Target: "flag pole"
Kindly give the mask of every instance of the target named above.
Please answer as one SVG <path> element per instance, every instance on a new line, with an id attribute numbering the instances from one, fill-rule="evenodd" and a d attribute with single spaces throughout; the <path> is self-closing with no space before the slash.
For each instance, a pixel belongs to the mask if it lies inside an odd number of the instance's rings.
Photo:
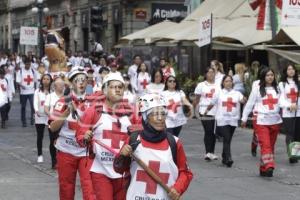
<path id="1" fill-rule="evenodd" d="M 269 5 L 270 9 L 270 22 L 272 33 L 272 40 L 276 35 L 277 27 L 278 25 L 276 19 L 276 10 L 275 12 L 276 6 L 275 7 L 276 0 L 269 0 L 270 6 Z"/>

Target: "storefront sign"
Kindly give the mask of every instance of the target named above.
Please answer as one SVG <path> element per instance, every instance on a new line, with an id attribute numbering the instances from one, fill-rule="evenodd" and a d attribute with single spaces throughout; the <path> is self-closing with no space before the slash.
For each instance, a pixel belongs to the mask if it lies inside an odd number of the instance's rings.
<path id="1" fill-rule="evenodd" d="M 162 21 L 166 19 L 172 19 L 177 18 L 182 19 L 186 17 L 187 15 L 187 7 L 182 4 L 163 4 L 153 3 L 152 6 L 152 20 L 156 22 L 158 22 Z"/>
<path id="2" fill-rule="evenodd" d="M 300 0 L 283 0 L 282 17 L 282 26 L 300 26 Z"/>
<path id="3" fill-rule="evenodd" d="M 146 19 L 147 15 L 147 11 L 144 9 L 135 9 L 134 11 L 136 19 Z"/>
<path id="4" fill-rule="evenodd" d="M 38 28 L 36 27 L 27 27 L 23 26 L 21 27 L 20 36 L 20 44 L 25 45 L 38 45 Z"/>

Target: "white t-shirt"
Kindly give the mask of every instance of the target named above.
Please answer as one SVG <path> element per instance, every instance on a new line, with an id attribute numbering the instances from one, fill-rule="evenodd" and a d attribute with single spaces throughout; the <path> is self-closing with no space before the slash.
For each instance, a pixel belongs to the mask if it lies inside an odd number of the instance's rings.
<path id="1" fill-rule="evenodd" d="M 23 86 L 24 87 L 20 87 L 20 91 L 21 95 L 23 95 L 34 94 L 35 88 L 35 84 L 37 80 L 36 75 L 36 74 L 32 68 L 31 68 L 28 70 L 24 69 L 26 68 L 22 68 L 17 72 L 16 77 L 16 82 Z"/>
<path id="2" fill-rule="evenodd" d="M 215 83 L 221 87 L 223 76 L 224 78 L 224 74 L 220 73 L 222 72 L 217 72 L 215 76 Z"/>
<path id="3" fill-rule="evenodd" d="M 60 98 L 55 92 L 52 92 L 48 95 L 47 96 L 45 102 L 45 106 L 49 107 L 51 109 L 49 109 L 50 111 L 50 115 L 53 111 L 54 107 L 56 103 Z"/>
<path id="4" fill-rule="evenodd" d="M 35 119 L 35 123 L 38 124 L 45 124 L 45 126 L 48 122 L 48 117 L 45 112 L 45 110 L 44 108 L 46 99 L 49 94 L 47 94 L 39 89 L 36 89 L 34 95 L 34 101 Z"/>
<path id="5" fill-rule="evenodd" d="M 209 83 L 206 81 L 199 83 L 196 88 L 194 93 L 200 96 L 199 107 L 199 112 L 202 116 L 204 114 L 208 106 L 214 103 L 213 100 L 218 94 L 220 87 L 218 84 L 214 83 L 213 84 Z M 214 116 L 216 112 L 216 106 L 212 106 L 214 107 L 206 114 L 209 115 Z"/>
<path id="6" fill-rule="evenodd" d="M 272 125 L 281 123 L 282 121 L 281 117 L 279 113 L 280 112 L 279 101 L 280 94 L 277 93 L 273 87 L 265 87 L 266 93 L 266 94 L 263 98 L 260 93 L 259 87 L 255 87 L 257 88 L 252 88 L 249 98 L 243 112 L 242 119 L 243 122 L 247 121 L 247 119 L 255 104 L 257 108 L 257 124 L 260 125 Z"/>
<path id="7" fill-rule="evenodd" d="M 137 92 L 137 85 L 136 81 L 137 77 L 137 70 L 138 66 L 135 64 L 134 64 L 130 66 L 128 70 L 128 76 L 130 77 L 130 81 L 131 85 L 135 92 L 136 90 Z"/>
<path id="8" fill-rule="evenodd" d="M 295 117 L 295 112 L 291 112 L 289 109 L 292 104 L 296 104 L 297 101 L 297 117 L 299 117 L 300 115 L 300 100 L 299 96 L 297 99 L 298 91 L 298 90 L 297 86 L 293 80 L 288 80 L 288 83 L 284 82 L 286 83 L 281 82 L 279 83 L 280 97 L 280 106 L 282 109 L 282 117 L 286 118 L 290 118 Z"/>
<path id="9" fill-rule="evenodd" d="M 2 92 L 2 98 L 4 98 L 6 104 L 7 103 L 8 103 L 9 98 L 10 94 L 10 89 L 8 84 L 8 80 L 4 78 L 2 79 L 0 79 L 0 89 Z"/>
<path id="10" fill-rule="evenodd" d="M 0 90 L 0 108 L 7 103 L 7 98 L 5 98 L 5 96 L 2 90 Z"/>
<path id="11" fill-rule="evenodd" d="M 185 123 L 186 125 L 187 120 L 183 112 L 182 101 L 183 98 L 185 98 L 185 95 L 183 91 L 170 91 L 166 90 L 162 92 L 162 96 L 163 96 L 165 101 L 167 105 L 167 109 L 166 126 L 168 128 L 172 128 L 184 125 Z"/>
<path id="12" fill-rule="evenodd" d="M 139 96 L 144 95 L 146 92 L 146 86 L 150 83 L 151 79 L 148 73 L 147 72 L 143 73 L 141 71 L 138 75 L 137 80 L 137 92 Z"/>
<path id="13" fill-rule="evenodd" d="M 215 101 L 217 105 L 217 112 L 216 110 L 217 115 L 216 116 L 217 126 L 224 126 L 229 125 L 237 127 L 238 125 L 238 121 L 240 118 L 240 102 L 243 98 L 243 96 L 240 92 L 233 89 L 229 91 L 225 89 L 222 89 L 216 97 Z"/>
<path id="14" fill-rule="evenodd" d="M 129 91 L 129 90 L 125 90 L 127 91 L 124 91 L 123 99 L 127 99 L 129 104 L 134 105 L 136 104 L 136 95 Z"/>

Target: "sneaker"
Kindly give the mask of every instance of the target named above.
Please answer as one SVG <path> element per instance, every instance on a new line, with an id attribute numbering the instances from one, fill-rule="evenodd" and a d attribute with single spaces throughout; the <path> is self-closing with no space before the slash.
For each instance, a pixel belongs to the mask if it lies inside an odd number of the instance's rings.
<path id="1" fill-rule="evenodd" d="M 37 162 L 38 163 L 43 163 L 43 156 L 41 154 L 39 157 L 38 155 Z"/>
<path id="2" fill-rule="evenodd" d="M 207 153 L 205 156 L 205 160 L 207 161 L 211 161 L 211 153 Z"/>
<path id="3" fill-rule="evenodd" d="M 213 160 L 218 160 L 218 156 L 213 153 L 210 153 L 210 159 Z"/>

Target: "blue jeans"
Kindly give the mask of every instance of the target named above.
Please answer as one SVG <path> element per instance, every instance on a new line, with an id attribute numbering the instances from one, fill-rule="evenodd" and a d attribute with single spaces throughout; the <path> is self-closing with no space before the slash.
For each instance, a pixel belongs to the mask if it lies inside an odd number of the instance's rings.
<path id="1" fill-rule="evenodd" d="M 31 111 L 31 120 L 33 120 L 34 109 L 33 106 L 33 96 L 35 95 L 31 94 L 27 94 L 29 95 L 20 95 L 21 111 L 21 119 L 23 124 L 26 124 L 26 106 L 27 100 L 29 100 Z"/>

